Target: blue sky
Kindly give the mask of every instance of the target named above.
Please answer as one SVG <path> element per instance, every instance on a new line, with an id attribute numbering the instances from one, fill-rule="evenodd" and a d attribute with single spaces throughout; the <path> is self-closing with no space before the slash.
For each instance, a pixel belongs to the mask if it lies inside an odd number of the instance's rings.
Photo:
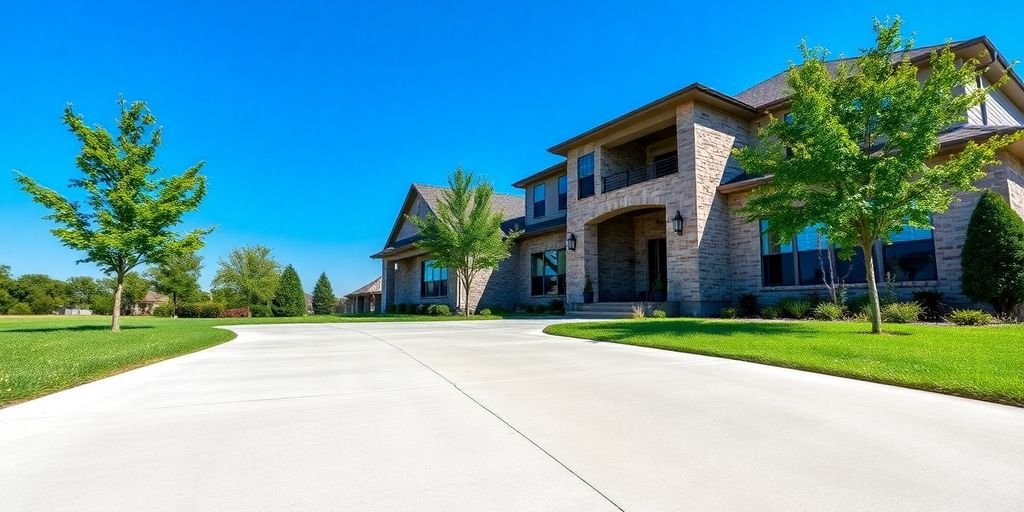
<path id="1" fill-rule="evenodd" d="M 79 147 L 59 119 L 68 101 L 91 122 L 113 127 L 117 95 L 146 100 L 166 130 L 158 163 L 165 172 L 176 172 L 205 159 L 210 192 L 201 210 L 186 217 L 186 227 L 217 225 L 204 250 L 204 286 L 213 277 L 217 261 L 233 247 L 257 243 L 269 245 L 278 261 L 295 264 L 308 290 L 325 270 L 340 295 L 377 276 L 380 264 L 368 256 L 382 247 L 410 182 L 443 183 L 448 170 L 459 164 L 489 178 L 500 192 L 518 192 L 510 183 L 558 160 L 544 148 L 696 80 L 732 94 L 781 70 L 797 55 L 800 38 L 848 55 L 871 43 L 870 17 L 900 14 L 920 45 L 987 34 L 1010 60 L 1024 57 L 1024 34 L 1014 13 L 950 2 L 809 2 L 805 4 L 685 2 L 388 2 L 213 2 L 57 2 L 5 0 L 0 9 L 0 263 L 11 265 L 15 274 L 41 272 L 61 278 L 99 272 L 50 236 L 43 211 L 16 188 L 10 169 L 18 169 L 59 190 L 76 172 L 73 161 Z"/>

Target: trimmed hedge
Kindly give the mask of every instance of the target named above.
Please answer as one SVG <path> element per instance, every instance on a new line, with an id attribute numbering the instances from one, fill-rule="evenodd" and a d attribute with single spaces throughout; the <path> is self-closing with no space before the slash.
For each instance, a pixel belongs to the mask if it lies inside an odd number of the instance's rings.
<path id="1" fill-rule="evenodd" d="M 224 311 L 224 305 L 216 302 L 208 301 L 197 303 L 180 305 L 178 308 L 178 316 L 182 318 L 220 318 Z"/>

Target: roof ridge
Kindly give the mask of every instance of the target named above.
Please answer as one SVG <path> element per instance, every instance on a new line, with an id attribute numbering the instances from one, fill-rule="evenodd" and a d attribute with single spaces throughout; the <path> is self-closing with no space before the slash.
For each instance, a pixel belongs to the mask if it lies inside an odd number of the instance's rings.
<path id="1" fill-rule="evenodd" d="M 415 182 L 411 185 L 418 188 L 423 187 L 438 190 L 446 190 L 450 187 L 446 186 L 436 185 L 421 183 L 415 183 Z M 496 195 L 518 198 L 520 197 L 520 194 L 516 194 L 494 191 L 493 194 Z"/>

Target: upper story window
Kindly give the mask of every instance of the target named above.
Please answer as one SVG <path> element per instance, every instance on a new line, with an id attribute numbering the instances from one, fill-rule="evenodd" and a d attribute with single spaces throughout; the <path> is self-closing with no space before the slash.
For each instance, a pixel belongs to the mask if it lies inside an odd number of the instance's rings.
<path id="1" fill-rule="evenodd" d="M 565 295 L 565 276 L 566 270 L 565 249 L 559 249 L 531 254 L 531 296 L 556 295 Z"/>
<path id="2" fill-rule="evenodd" d="M 594 195 L 594 153 L 589 153 L 578 158 L 577 165 L 578 199 L 589 197 Z"/>
<path id="3" fill-rule="evenodd" d="M 563 175 L 558 177 L 557 183 L 558 191 L 558 210 L 563 211 L 567 209 L 567 175 Z"/>
<path id="4" fill-rule="evenodd" d="M 448 272 L 447 268 L 437 266 L 435 260 L 426 260 L 421 263 L 421 297 L 446 297 L 448 294 Z"/>
<path id="5" fill-rule="evenodd" d="M 546 188 L 543 183 L 533 186 L 533 218 L 539 218 L 544 216 L 546 212 Z"/>

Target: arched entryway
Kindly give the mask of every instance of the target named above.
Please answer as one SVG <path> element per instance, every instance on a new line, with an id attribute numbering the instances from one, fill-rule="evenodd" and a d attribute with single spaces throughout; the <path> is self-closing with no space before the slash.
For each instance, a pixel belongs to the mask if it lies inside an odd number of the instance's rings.
<path id="1" fill-rule="evenodd" d="M 590 242 L 584 250 L 593 251 L 588 258 L 596 268 L 595 291 L 596 301 L 604 302 L 666 301 L 668 288 L 667 261 L 667 226 L 666 209 L 662 206 L 642 206 L 617 211 L 596 219 L 590 224 L 596 235 L 596 244 Z"/>

